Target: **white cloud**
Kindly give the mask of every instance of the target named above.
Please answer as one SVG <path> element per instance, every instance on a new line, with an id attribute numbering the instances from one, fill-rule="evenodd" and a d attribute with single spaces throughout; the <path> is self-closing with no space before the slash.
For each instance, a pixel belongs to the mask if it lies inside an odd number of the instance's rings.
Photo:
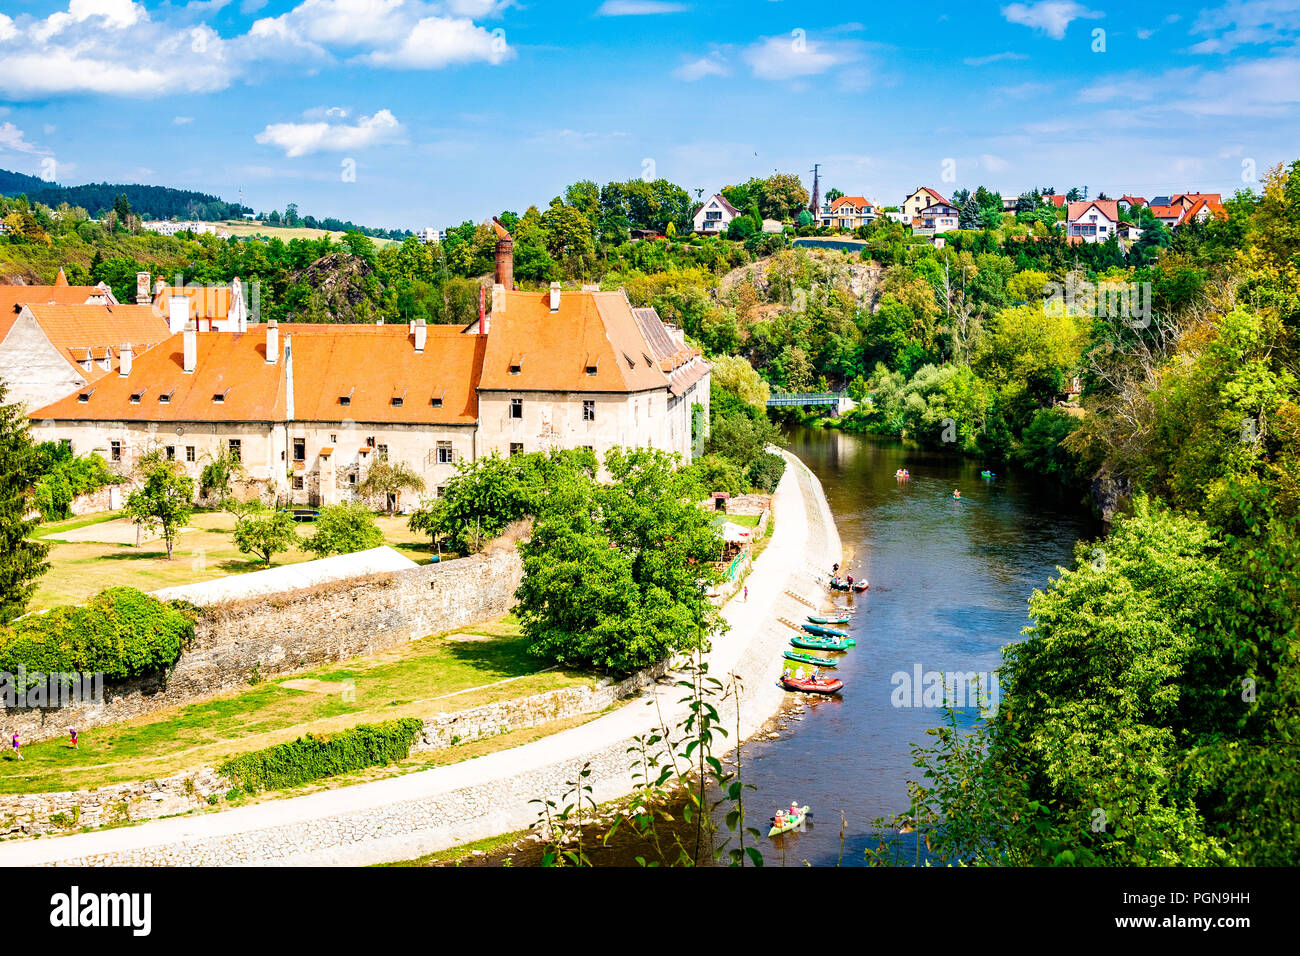
<path id="1" fill-rule="evenodd" d="M 1149 124 L 1171 115 L 1230 118 L 1247 117 L 1282 117 L 1291 115 L 1300 104 L 1300 55 L 1292 55 L 1240 61 L 1219 70 L 1206 70 L 1199 67 L 1179 68 L 1155 75 L 1131 73 L 1102 80 L 1080 91 L 1079 98 L 1084 103 L 1103 103 L 1115 101 L 1131 115 L 1137 106 L 1148 112 L 1136 118 Z"/>
<path id="2" fill-rule="evenodd" d="M 396 47 L 378 50 L 358 57 L 358 61 L 377 66 L 411 69 L 433 69 L 475 62 L 485 62 L 495 65 L 513 57 L 515 52 L 506 44 L 503 32 L 487 30 L 469 20 L 438 17 L 420 19 Z"/>
<path id="3" fill-rule="evenodd" d="M 1300 35 L 1300 6 L 1293 0 L 1230 0 L 1215 10 L 1202 10 L 1191 28 L 1193 34 L 1207 35 L 1207 39 L 1190 47 L 1193 53 L 1227 53 L 1243 45 L 1269 44 L 1292 40 Z"/>
<path id="4" fill-rule="evenodd" d="M 980 157 L 981 166 L 986 170 L 993 173 L 1005 171 L 1009 165 L 1006 160 L 994 155 L 988 154 L 982 154 Z"/>
<path id="5" fill-rule="evenodd" d="M 725 59 L 721 54 L 716 53 L 689 60 L 673 71 L 673 75 L 680 79 L 691 82 L 710 76 L 726 76 L 731 73 Z"/>
<path id="6" fill-rule="evenodd" d="M 1009 22 L 1027 26 L 1042 31 L 1054 39 L 1063 39 L 1069 24 L 1076 19 L 1096 19 L 1104 16 L 1102 12 L 1093 11 L 1073 0 L 1042 0 L 1034 3 L 1013 3 L 1001 9 L 1002 14 Z"/>
<path id="7" fill-rule="evenodd" d="M 279 123 L 269 125 L 254 137 L 259 144 L 271 145 L 284 150 L 286 156 L 292 158 L 322 151 L 343 151 L 363 149 L 371 146 L 402 141 L 406 132 L 394 115 L 387 109 L 382 109 L 370 116 L 361 116 L 354 125 L 321 121 L 302 123 Z"/>
<path id="8" fill-rule="evenodd" d="M 663 2 L 663 0 L 606 0 L 596 12 L 596 16 L 631 16 L 667 14 L 684 12 L 690 8 L 687 4 L 672 2 Z"/>
<path id="9" fill-rule="evenodd" d="M 23 131 L 11 122 L 7 121 L 0 125 L 0 150 L 5 150 L 30 154 L 39 154 L 46 151 L 26 141 Z"/>
<path id="10" fill-rule="evenodd" d="M 6 41 L 16 36 L 18 32 L 11 17 L 0 12 L 0 42 Z"/>
<path id="11" fill-rule="evenodd" d="M 819 42 L 809 39 L 801 29 L 789 35 L 764 38 L 744 50 L 743 57 L 750 66 L 754 76 L 765 79 L 784 80 L 819 75 L 857 60 L 860 55 L 860 44 L 849 41 L 831 42 Z"/>
<path id="12" fill-rule="evenodd" d="M 963 60 L 964 65 L 976 67 L 1007 60 L 1023 60 L 1028 58 L 1026 54 L 1007 51 L 980 57 L 970 57 Z"/>

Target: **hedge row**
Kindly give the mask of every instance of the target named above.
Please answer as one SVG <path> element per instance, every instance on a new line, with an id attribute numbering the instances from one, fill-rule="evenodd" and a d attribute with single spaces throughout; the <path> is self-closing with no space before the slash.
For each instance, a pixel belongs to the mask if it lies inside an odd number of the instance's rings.
<path id="1" fill-rule="evenodd" d="M 235 757 L 219 766 L 218 773 L 248 793 L 286 788 L 355 770 L 393 763 L 408 756 L 413 743 L 423 729 L 421 719 L 408 717 L 371 724 L 362 724 L 336 733 L 320 735 L 308 734 L 293 741 Z"/>
<path id="2" fill-rule="evenodd" d="M 61 606 L 42 614 L 30 614 L 6 626 L 0 626 L 0 672 L 17 673 L 20 665 L 30 674 L 60 672 L 102 672 L 107 680 L 139 677 L 172 667 L 194 634 L 194 616 L 131 587 L 115 587 L 103 591 L 84 606 Z"/>

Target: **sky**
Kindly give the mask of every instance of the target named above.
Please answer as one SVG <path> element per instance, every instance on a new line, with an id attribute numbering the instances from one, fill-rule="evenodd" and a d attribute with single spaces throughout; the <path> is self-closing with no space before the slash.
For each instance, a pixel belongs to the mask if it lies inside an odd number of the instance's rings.
<path id="1" fill-rule="evenodd" d="M 0 0 L 0 166 L 64 182 L 142 182 L 201 190 L 266 211 L 295 201 L 301 212 L 390 228 L 439 227 L 547 203 L 573 181 L 664 177 L 706 197 L 725 185 L 778 171 L 799 173 L 810 187 L 812 166 L 820 163 L 822 186 L 894 206 L 919 184 L 949 191 L 985 185 L 1009 196 L 1036 186 L 1081 187 L 1111 195 L 1252 189 L 1268 167 L 1300 157 L 1300 0 L 1212 0 L 1207 4 L 1058 0 L 877 3 L 761 0 L 196 0 L 186 3 L 123 0 Z"/>

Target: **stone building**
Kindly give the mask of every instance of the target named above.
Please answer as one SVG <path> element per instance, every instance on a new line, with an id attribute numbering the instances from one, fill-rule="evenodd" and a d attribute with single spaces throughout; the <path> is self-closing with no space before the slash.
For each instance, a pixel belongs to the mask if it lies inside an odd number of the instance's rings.
<path id="1" fill-rule="evenodd" d="M 247 493 L 255 492 L 287 503 L 321 505 L 350 499 L 376 460 L 402 461 L 423 479 L 427 494 L 436 494 L 463 460 L 560 448 L 588 447 L 600 455 L 613 446 L 654 447 L 692 457 L 695 435 L 702 444 L 709 408 L 709 366 L 677 330 L 667 328 L 652 309 L 633 310 L 623 292 L 512 289 L 509 235 L 501 230 L 491 308 L 467 327 L 410 324 L 332 325 L 249 323 L 247 315 L 194 317 L 179 296 L 155 289 L 154 303 L 167 302 L 173 318 L 186 315 L 185 325 L 143 351 L 122 346 L 116 369 L 30 413 L 35 439 L 67 441 L 78 454 L 97 452 L 124 471 L 156 447 L 198 479 L 205 464 L 225 452 L 241 460 Z"/>

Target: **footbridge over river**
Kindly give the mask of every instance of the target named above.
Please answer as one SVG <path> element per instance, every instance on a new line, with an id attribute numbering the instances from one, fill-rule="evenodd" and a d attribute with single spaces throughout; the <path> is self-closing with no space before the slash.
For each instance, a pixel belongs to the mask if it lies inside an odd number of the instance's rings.
<path id="1" fill-rule="evenodd" d="M 772 392 L 767 403 L 767 407 L 792 406 L 832 406 L 836 414 L 842 414 L 856 407 L 856 402 L 845 392 L 830 392 L 792 393 Z"/>

